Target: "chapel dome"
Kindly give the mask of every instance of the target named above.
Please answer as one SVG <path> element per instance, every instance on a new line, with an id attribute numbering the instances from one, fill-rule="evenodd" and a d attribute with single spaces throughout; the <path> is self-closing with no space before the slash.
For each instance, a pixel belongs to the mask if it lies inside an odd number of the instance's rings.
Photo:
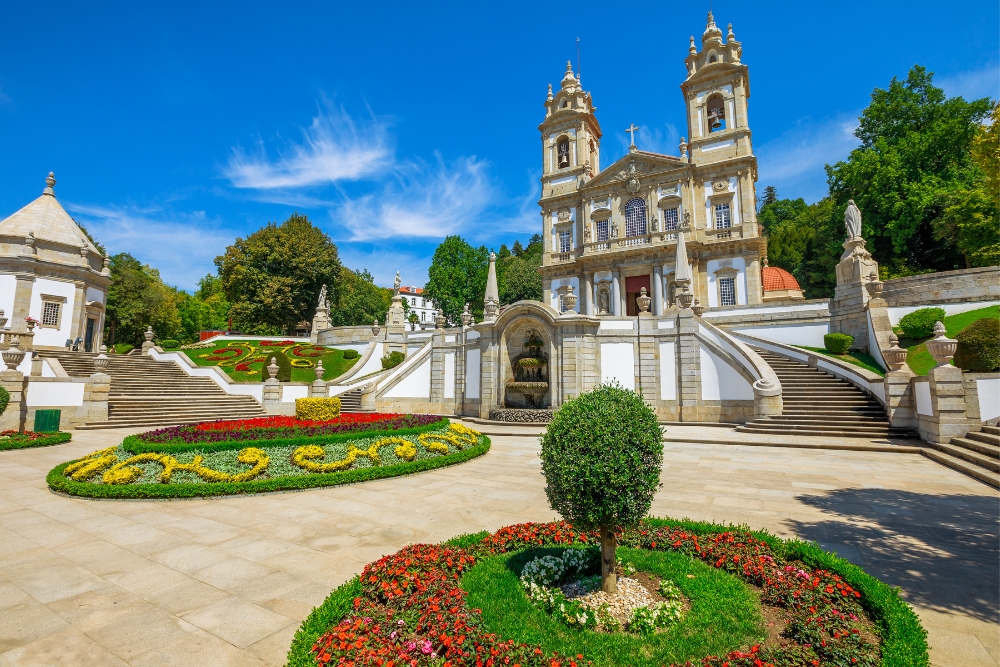
<path id="1" fill-rule="evenodd" d="M 769 266 L 762 267 L 762 279 L 764 291 L 791 290 L 801 290 L 801 288 L 792 274 L 782 268 Z"/>

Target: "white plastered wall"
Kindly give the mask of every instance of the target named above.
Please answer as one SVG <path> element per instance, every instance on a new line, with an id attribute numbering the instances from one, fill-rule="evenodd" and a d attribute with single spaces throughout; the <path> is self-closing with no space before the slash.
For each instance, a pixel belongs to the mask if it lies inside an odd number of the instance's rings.
<path id="1" fill-rule="evenodd" d="M 720 269 L 724 262 L 729 262 L 732 269 L 738 271 L 735 277 L 736 297 L 737 305 L 747 305 L 746 264 L 744 257 L 734 257 L 709 260 L 706 264 L 708 299 L 708 308 L 714 308 L 719 307 L 719 298 L 716 272 Z"/>
<path id="2" fill-rule="evenodd" d="M 704 347 L 700 347 L 702 400 L 710 401 L 727 400 L 753 400 L 754 396 L 752 387 L 749 382 L 726 362 Z"/>
<path id="3" fill-rule="evenodd" d="M 741 333 L 788 345 L 799 345 L 822 348 L 826 346 L 823 337 L 830 332 L 828 322 L 821 323 L 794 325 L 769 325 L 765 326 L 736 328 L 731 330 L 736 333 Z"/>
<path id="4" fill-rule="evenodd" d="M 660 356 L 661 392 L 660 400 L 666 400 L 673 401 L 677 399 L 676 388 L 676 367 L 675 346 L 675 342 L 666 342 L 659 345 Z"/>
<path id="5" fill-rule="evenodd" d="M 635 375 L 634 352 L 632 343 L 601 343 L 601 383 L 616 382 L 626 389 L 635 390 Z"/>
<path id="6" fill-rule="evenodd" d="M 446 352 L 444 355 L 444 399 L 455 399 L 455 360 L 456 356 L 454 352 Z"/>
<path id="7" fill-rule="evenodd" d="M 481 360 L 481 353 L 479 349 L 470 349 L 466 353 L 465 392 L 466 399 L 476 399 L 480 398 Z"/>
<path id="8" fill-rule="evenodd" d="M 74 338 L 73 331 L 73 320 L 76 308 L 75 297 L 75 284 L 44 278 L 37 278 L 34 283 L 29 308 L 29 315 L 40 322 L 42 315 L 42 295 L 48 295 L 66 298 L 61 307 L 58 329 L 42 327 L 40 323 L 35 329 L 33 343 L 37 346 L 49 346 L 62 347 L 67 339 Z"/>
<path id="9" fill-rule="evenodd" d="M 12 275 L 0 275 L 0 307 L 4 312 L 4 317 L 8 318 L 7 327 L 11 324 L 12 319 L 16 284 L 16 278 Z"/>
<path id="10" fill-rule="evenodd" d="M 416 368 L 412 369 L 406 376 L 382 396 L 389 398 L 430 398 L 431 364 L 431 358 L 428 354 Z"/>

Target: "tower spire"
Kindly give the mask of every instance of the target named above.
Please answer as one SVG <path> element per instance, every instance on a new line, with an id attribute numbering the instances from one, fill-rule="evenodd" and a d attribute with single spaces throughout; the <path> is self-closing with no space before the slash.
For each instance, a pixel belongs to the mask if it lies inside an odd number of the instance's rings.
<path id="1" fill-rule="evenodd" d="M 499 298 L 495 264 L 496 258 L 496 254 L 491 251 L 489 257 L 489 263 L 488 274 L 484 298 L 484 313 L 486 321 L 495 321 L 499 308 Z"/>

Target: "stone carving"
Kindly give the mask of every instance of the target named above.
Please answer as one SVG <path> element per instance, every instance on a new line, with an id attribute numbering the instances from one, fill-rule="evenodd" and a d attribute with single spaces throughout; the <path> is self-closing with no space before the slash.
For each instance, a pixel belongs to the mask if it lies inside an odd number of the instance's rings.
<path id="1" fill-rule="evenodd" d="M 699 317 L 703 314 L 704 308 L 701 303 L 699 298 L 695 297 L 692 303 L 691 307 L 694 314 Z"/>
<path id="2" fill-rule="evenodd" d="M 401 280 L 400 273 L 401 272 L 397 271 L 395 276 L 393 288 L 394 290 L 394 296 L 398 296 L 400 292 L 401 284 Z"/>
<path id="3" fill-rule="evenodd" d="M 685 137 L 681 137 L 679 146 L 680 154 L 681 158 L 687 158 L 688 145 Z"/>
<path id="4" fill-rule="evenodd" d="M 908 350 L 904 348 L 900 348 L 898 344 L 899 342 L 898 338 L 893 331 L 889 336 L 890 349 L 882 350 L 882 355 L 887 364 L 889 364 L 891 372 L 901 370 L 906 361 L 908 354 Z"/>
<path id="5" fill-rule="evenodd" d="M 438 308 L 435 318 L 435 329 L 445 329 L 446 319 L 442 309 Z"/>
<path id="6" fill-rule="evenodd" d="M 269 365 L 266 368 L 269 377 L 269 381 L 276 381 L 276 377 L 279 370 L 279 368 L 276 362 L 275 357 L 271 357 Z"/>
<path id="7" fill-rule="evenodd" d="M 585 225 L 584 230 L 584 242 L 588 244 L 591 240 L 591 232 L 590 225 Z"/>
<path id="8" fill-rule="evenodd" d="M 567 287 L 567 291 L 563 299 L 565 307 L 564 314 L 575 314 L 575 308 L 578 298 L 574 293 L 574 289 L 571 285 Z"/>
<path id="9" fill-rule="evenodd" d="M 637 167 L 636 160 L 630 160 L 627 168 L 620 170 L 616 176 L 610 181 L 613 183 L 624 182 L 627 191 L 631 194 L 638 192 L 641 186 L 641 181 L 639 177 L 648 173 L 653 169 L 653 165 L 641 165 Z"/>
<path id="10" fill-rule="evenodd" d="M 878 274 L 873 270 L 869 275 L 869 281 L 864 285 L 869 295 L 871 300 L 880 299 L 884 286 L 884 282 L 878 279 Z"/>
<path id="11" fill-rule="evenodd" d="M 15 371 L 22 361 L 25 355 L 25 352 L 19 349 L 16 344 L 12 344 L 9 348 L 3 351 L 1 356 L 3 361 L 6 366 L 6 370 Z"/>
<path id="12" fill-rule="evenodd" d="M 727 180 L 722 179 L 718 179 L 712 183 L 713 192 L 717 194 L 727 192 L 729 191 L 729 184 Z"/>
<path id="13" fill-rule="evenodd" d="M 379 321 L 376 318 L 373 322 L 371 329 L 374 336 L 378 336 L 380 331 Z"/>
<path id="14" fill-rule="evenodd" d="M 553 410 L 539 409 L 517 409 L 506 408 L 502 409 L 494 409 L 490 411 L 490 420 L 497 421 L 519 423 L 547 423 L 551 421 L 553 414 Z"/>
<path id="15" fill-rule="evenodd" d="M 598 290 L 598 308 L 599 314 L 607 314 L 609 311 L 609 293 L 606 287 Z"/>
<path id="16" fill-rule="evenodd" d="M 8 320 L 8 319 L 5 315 L 3 309 L 0 309 L 0 328 L 3 328 L 6 324 Z"/>
<path id="17" fill-rule="evenodd" d="M 102 349 L 100 354 L 92 360 L 95 368 L 95 373 L 104 373 L 109 363 L 109 359 Z"/>
<path id="18" fill-rule="evenodd" d="M 314 370 L 316 381 L 321 382 L 323 381 L 323 376 L 325 371 L 322 364 L 321 360 L 317 362 L 317 365 Z"/>
<path id="19" fill-rule="evenodd" d="M 619 227 L 617 223 L 613 221 L 611 225 L 611 231 L 610 238 L 618 238 L 619 234 Z"/>
<path id="20" fill-rule="evenodd" d="M 636 299 L 637 305 L 641 313 L 648 313 L 651 299 L 647 294 L 645 287 L 640 287 L 640 295 Z"/>
<path id="21" fill-rule="evenodd" d="M 144 333 L 143 331 L 143 335 L 146 342 L 151 342 L 154 337 L 154 333 L 152 329 L 151 324 Z"/>
<path id="22" fill-rule="evenodd" d="M 464 306 L 463 312 L 461 315 L 461 321 L 463 328 L 468 328 L 474 322 L 474 318 L 470 311 L 469 303 L 467 302 Z"/>
<path id="23" fill-rule="evenodd" d="M 691 216 L 689 211 L 684 211 L 682 218 L 682 229 L 685 230 L 689 229 L 691 225 Z"/>
<path id="24" fill-rule="evenodd" d="M 853 199 L 850 199 L 845 214 L 845 225 L 847 232 L 848 240 L 856 239 L 861 237 L 862 223 L 861 214 Z"/>
<path id="25" fill-rule="evenodd" d="M 319 293 L 318 301 L 317 305 L 317 309 L 324 309 L 327 304 L 327 285 L 323 284 Z"/>
<path id="26" fill-rule="evenodd" d="M 955 353 L 957 346 L 957 341 L 947 337 L 945 326 L 940 321 L 935 324 L 934 331 L 935 337 L 925 343 L 927 349 L 937 363 L 937 367 L 948 365 Z"/>
<path id="27" fill-rule="evenodd" d="M 558 222 L 562 223 L 570 221 L 571 216 L 571 212 L 569 208 L 562 208 L 558 210 L 557 215 Z"/>
<path id="28" fill-rule="evenodd" d="M 36 239 L 33 231 L 29 231 L 26 237 L 25 236 L 24 249 L 25 253 L 32 254 L 35 252 L 35 243 Z"/>

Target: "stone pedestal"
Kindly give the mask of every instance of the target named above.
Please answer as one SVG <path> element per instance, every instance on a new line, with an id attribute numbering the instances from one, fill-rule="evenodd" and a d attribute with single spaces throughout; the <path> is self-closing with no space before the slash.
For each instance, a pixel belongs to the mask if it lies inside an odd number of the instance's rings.
<path id="1" fill-rule="evenodd" d="M 754 397 L 754 419 L 773 416 L 781 416 L 783 409 L 782 386 L 765 378 L 755 382 L 752 386 Z"/>
<path id="2" fill-rule="evenodd" d="M 318 343 L 318 334 L 322 331 L 330 328 L 330 323 L 328 315 L 325 309 L 318 309 L 313 319 L 310 334 L 310 342 L 315 345 Z"/>
<path id="3" fill-rule="evenodd" d="M 678 421 L 700 421 L 699 404 L 701 400 L 700 370 L 700 346 L 696 337 L 698 330 L 698 325 L 692 310 L 688 308 L 682 308 L 678 314 L 678 384 L 677 388 L 678 408 Z"/>
<path id="4" fill-rule="evenodd" d="M 0 416 L 0 431 L 9 430 L 22 431 L 24 427 L 26 414 L 26 407 L 24 398 L 25 388 L 24 377 L 21 372 L 14 370 L 5 370 L 0 373 L 0 386 L 7 390 L 10 396 L 7 407 Z"/>
<path id="5" fill-rule="evenodd" d="M 915 375 L 904 365 L 901 369 L 887 372 L 884 381 L 884 388 L 886 400 L 885 406 L 890 425 L 895 428 L 917 429 L 917 418 L 915 400 L 913 394 L 912 379 Z"/>
<path id="6" fill-rule="evenodd" d="M 91 375 L 85 387 L 84 398 L 84 405 L 87 415 L 86 422 L 102 422 L 108 420 L 108 401 L 111 383 L 111 376 L 107 374 L 98 372 Z"/>
<path id="7" fill-rule="evenodd" d="M 919 430 L 922 439 L 931 442 L 948 443 L 952 438 L 965 436 L 970 431 L 970 421 L 967 414 L 964 383 L 961 370 L 955 366 L 943 365 L 930 370 L 929 377 L 932 416 L 921 415 L 919 421 Z"/>
<path id="8" fill-rule="evenodd" d="M 870 297 L 865 285 L 873 271 L 878 276 L 878 266 L 865 247 L 865 241 L 859 237 L 844 242 L 845 252 L 836 268 L 837 284 L 831 307 L 831 332 L 848 334 L 854 337 L 854 348 L 868 353 L 870 344 L 868 338 L 868 328 L 866 308 Z"/>
<path id="9" fill-rule="evenodd" d="M 262 406 L 267 414 L 279 414 L 281 403 L 281 388 L 277 378 L 270 378 L 264 382 L 262 401 Z"/>
<path id="10" fill-rule="evenodd" d="M 311 383 L 309 390 L 309 398 L 326 398 L 329 396 L 328 387 L 328 383 L 323 380 L 319 379 Z"/>

